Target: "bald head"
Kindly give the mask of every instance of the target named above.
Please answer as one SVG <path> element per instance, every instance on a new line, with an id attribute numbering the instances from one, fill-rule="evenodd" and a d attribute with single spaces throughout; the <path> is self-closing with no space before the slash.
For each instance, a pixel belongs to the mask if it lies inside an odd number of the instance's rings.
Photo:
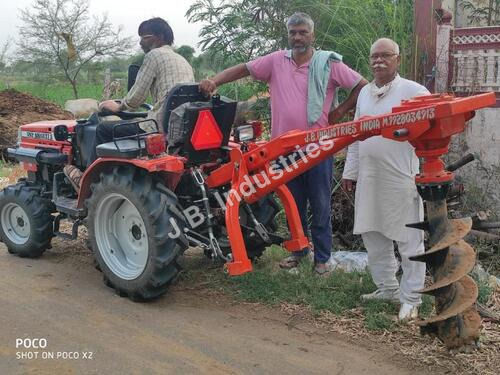
<path id="1" fill-rule="evenodd" d="M 374 42 L 371 47 L 370 52 L 371 53 L 378 47 L 392 52 L 393 53 L 397 55 L 400 53 L 399 46 L 396 42 L 391 39 L 387 38 L 380 38 Z"/>

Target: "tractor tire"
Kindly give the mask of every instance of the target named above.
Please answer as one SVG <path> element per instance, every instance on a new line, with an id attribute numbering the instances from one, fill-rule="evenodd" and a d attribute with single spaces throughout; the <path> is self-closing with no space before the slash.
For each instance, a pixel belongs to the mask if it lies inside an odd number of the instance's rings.
<path id="1" fill-rule="evenodd" d="M 0 237 L 7 247 L 9 253 L 20 257 L 35 258 L 41 256 L 46 249 L 50 248 L 50 243 L 53 236 L 53 217 L 51 214 L 51 202 L 38 196 L 36 191 L 30 188 L 23 182 L 7 187 L 0 193 Z"/>
<path id="2" fill-rule="evenodd" d="M 169 285 L 179 272 L 177 258 L 187 247 L 187 241 L 184 234 L 185 221 L 180 211 L 176 208 L 177 200 L 176 196 L 163 186 L 157 186 L 153 177 L 143 170 L 118 165 L 109 173 L 101 173 L 99 181 L 91 185 L 92 193 L 86 203 L 88 210 L 88 228 L 91 247 L 98 266 L 103 273 L 104 283 L 114 289 L 118 295 L 129 298 L 134 301 L 147 301 L 157 298 L 165 293 Z M 180 231 L 176 231 L 173 223 L 177 225 Z"/>

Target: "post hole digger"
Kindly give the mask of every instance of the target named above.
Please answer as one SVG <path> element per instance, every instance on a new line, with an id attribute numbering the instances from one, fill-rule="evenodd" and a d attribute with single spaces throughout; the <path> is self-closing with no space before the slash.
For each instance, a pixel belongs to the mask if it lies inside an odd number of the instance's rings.
<path id="1" fill-rule="evenodd" d="M 466 275 L 474 263 L 475 252 L 461 240 L 470 228 L 467 220 L 448 221 L 445 201 L 447 188 L 454 176 L 446 171 L 439 157 L 446 153 L 451 136 L 463 131 L 467 120 L 473 117 L 474 110 L 495 104 L 494 93 L 462 98 L 440 95 L 414 98 L 393 109 L 392 113 L 307 131 L 292 131 L 268 142 L 254 141 L 259 127 L 254 123 L 231 129 L 237 103 L 217 96 L 208 99 L 199 94 L 197 84 L 174 87 L 167 98 L 163 132 L 137 134 L 97 146 L 98 159 L 88 166 L 87 160 L 97 124 L 103 119 L 98 113 L 83 121 L 45 122 L 24 125 L 20 128 L 18 145 L 8 150 L 10 156 L 23 163 L 28 177 L 0 192 L 0 235 L 10 252 L 25 257 L 39 257 L 49 246 L 53 236 L 75 239 L 79 225 L 87 225 L 91 247 L 106 284 L 133 300 L 149 300 L 162 295 L 178 272 L 177 258 L 188 245 L 201 246 L 209 257 L 224 259 L 229 275 L 240 275 L 252 270 L 251 259 L 260 256 L 268 244 L 282 243 L 288 251 L 298 251 L 309 245 L 303 232 L 297 207 L 285 183 L 353 142 L 379 135 L 397 141 L 409 141 L 423 160 L 422 173 L 416 178 L 420 193 L 427 202 L 428 214 L 426 223 L 408 223 L 430 232 L 432 247 L 416 261 L 426 261 L 432 271 L 435 283 L 422 292 L 435 294 L 437 316 L 422 323 L 427 331 L 436 333 L 449 347 L 467 345 L 478 337 L 474 306 L 478 288 Z M 278 210 L 275 195 L 281 200 L 288 220 L 290 238 L 284 239 L 276 235 L 274 218 Z M 61 171 L 68 162 L 84 171 L 79 191 L 75 191 Z M 114 124 L 137 123 L 137 114 L 121 113 L 123 120 Z M 59 225 L 64 219 L 74 223 L 71 234 L 63 233 Z M 281 166 L 275 161 L 284 158 L 292 162 Z"/>

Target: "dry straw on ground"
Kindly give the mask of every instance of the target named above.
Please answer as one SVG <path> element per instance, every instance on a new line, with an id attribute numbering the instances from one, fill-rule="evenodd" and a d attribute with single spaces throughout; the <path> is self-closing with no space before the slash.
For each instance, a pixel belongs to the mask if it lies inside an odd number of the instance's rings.
<path id="1" fill-rule="evenodd" d="M 396 353 L 400 354 L 419 365 L 424 365 L 431 370 L 435 369 L 437 373 L 441 373 L 444 369 L 451 374 L 467 374 L 498 375 L 500 368 L 500 326 L 496 323 L 484 321 L 481 337 L 481 348 L 469 354 L 461 353 L 455 354 L 451 353 L 436 339 L 420 335 L 418 327 L 414 324 L 400 325 L 393 331 L 374 332 L 366 329 L 363 323 L 363 315 L 360 308 L 350 310 L 347 314 L 340 316 L 325 312 L 315 315 L 306 307 L 282 303 L 281 310 L 290 316 L 290 322 L 301 320 L 306 320 L 315 325 L 321 330 L 337 333 L 349 338 L 354 342 L 360 339 L 382 344 L 386 347 L 390 347 Z M 491 297 L 487 307 L 496 314 L 500 314 L 500 290 L 496 290 Z"/>

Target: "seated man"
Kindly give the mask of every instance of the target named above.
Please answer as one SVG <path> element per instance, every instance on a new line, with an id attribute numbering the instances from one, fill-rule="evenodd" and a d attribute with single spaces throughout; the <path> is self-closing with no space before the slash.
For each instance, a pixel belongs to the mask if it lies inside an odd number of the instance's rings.
<path id="1" fill-rule="evenodd" d="M 104 101 L 99 105 L 100 110 L 107 110 L 111 112 L 117 112 L 125 110 L 135 109 L 145 102 L 150 93 L 154 103 L 153 109 L 149 111 L 147 119 L 155 119 L 162 132 L 163 110 L 163 103 L 170 90 L 179 83 L 194 82 L 194 76 L 192 68 L 182 56 L 173 51 L 172 46 L 174 38 L 172 29 L 163 18 L 152 18 L 141 23 L 138 30 L 140 38 L 140 44 L 145 53 L 145 57 L 137 76 L 136 82 L 121 103 L 111 100 Z M 139 124 L 140 130 L 133 124 L 126 124 L 115 128 L 114 137 L 120 137 L 134 135 L 138 132 L 147 132 L 157 130 L 152 121 L 144 121 Z M 112 141 L 114 122 L 98 124 L 96 131 L 96 145 Z M 72 165 L 66 165 L 63 171 L 77 191 L 78 190 L 82 173 L 78 168 Z M 95 153 L 89 162 L 93 162 L 97 157 Z"/>

